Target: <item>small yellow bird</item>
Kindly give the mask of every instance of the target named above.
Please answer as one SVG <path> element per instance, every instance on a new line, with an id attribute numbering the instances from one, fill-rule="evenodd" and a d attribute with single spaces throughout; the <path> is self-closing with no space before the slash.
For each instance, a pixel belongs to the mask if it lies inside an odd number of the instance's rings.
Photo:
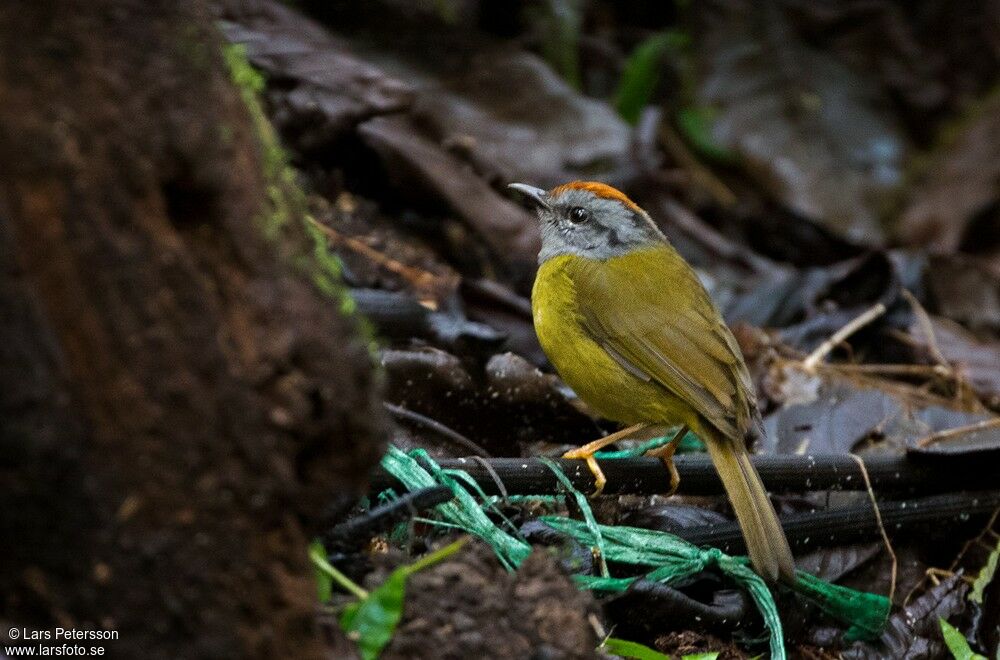
<path id="1" fill-rule="evenodd" d="M 510 184 L 534 202 L 541 222 L 542 244 L 532 296 L 533 321 L 541 346 L 563 379 L 589 407 L 602 416 L 631 426 L 566 454 L 566 458 L 582 458 L 588 462 L 600 492 L 605 480 L 592 455 L 604 446 L 625 437 L 656 437 L 664 427 L 680 425 L 681 429 L 660 453 L 671 471 L 672 487 L 678 480 L 671 459 L 676 445 L 689 428 L 704 441 L 726 490 L 742 530 L 754 569 L 767 580 L 794 579 L 794 567 L 788 541 L 746 449 L 746 439 L 763 433 L 754 388 L 737 343 L 695 273 L 654 224 L 647 213 L 618 190 L 602 183 L 577 181 L 547 191 L 524 184 Z"/>

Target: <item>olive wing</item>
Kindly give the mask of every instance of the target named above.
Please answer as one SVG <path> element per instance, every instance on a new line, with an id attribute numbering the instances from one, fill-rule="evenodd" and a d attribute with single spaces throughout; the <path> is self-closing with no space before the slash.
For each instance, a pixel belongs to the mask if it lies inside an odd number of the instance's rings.
<path id="1" fill-rule="evenodd" d="M 742 438 L 759 420 L 754 401 L 753 387 L 734 338 L 721 318 L 694 272 L 670 246 L 664 246 L 604 262 L 580 262 L 573 277 L 579 298 L 588 302 L 580 308 L 581 320 L 588 333 L 617 361 L 634 375 L 656 382 L 691 405 L 697 413 L 727 437 Z"/>

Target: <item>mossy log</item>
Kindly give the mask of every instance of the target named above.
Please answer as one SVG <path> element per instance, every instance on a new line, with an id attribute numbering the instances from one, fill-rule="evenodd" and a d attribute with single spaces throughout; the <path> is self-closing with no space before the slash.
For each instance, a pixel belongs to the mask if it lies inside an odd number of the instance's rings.
<path id="1" fill-rule="evenodd" d="M 367 339 L 339 291 L 335 263 L 309 232 L 285 161 L 274 161 L 276 142 L 264 140 L 261 112 L 220 42 L 205 6 L 199 1 L 105 0 L 86 4 L 62 2 L 6 3 L 0 10 L 0 362 L 0 618 L 13 626 L 103 628 L 120 631 L 106 652 L 117 658 L 320 657 L 325 649 L 314 624 L 315 588 L 306 548 L 318 513 L 336 492 L 356 494 L 379 452 L 382 419 Z"/>

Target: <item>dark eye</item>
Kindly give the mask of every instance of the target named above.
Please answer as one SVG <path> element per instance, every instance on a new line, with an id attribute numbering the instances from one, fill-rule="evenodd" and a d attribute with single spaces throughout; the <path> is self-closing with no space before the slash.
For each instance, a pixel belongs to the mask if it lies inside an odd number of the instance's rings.
<path id="1" fill-rule="evenodd" d="M 579 224 L 587 221 L 590 217 L 590 212 L 584 208 L 580 207 L 572 207 L 568 213 L 568 217 L 571 222 Z"/>

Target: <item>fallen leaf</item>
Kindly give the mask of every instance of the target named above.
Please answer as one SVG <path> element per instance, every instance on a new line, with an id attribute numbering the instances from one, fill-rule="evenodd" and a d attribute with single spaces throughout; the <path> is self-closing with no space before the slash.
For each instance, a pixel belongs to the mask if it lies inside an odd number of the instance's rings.
<path id="1" fill-rule="evenodd" d="M 413 112 L 419 123 L 427 127 L 437 143 L 461 145 L 461 152 L 484 177 L 503 183 L 519 181 L 545 188 L 579 178 L 624 182 L 631 171 L 631 129 L 607 103 L 588 98 L 571 87 L 540 59 L 532 54 L 493 48 L 474 55 L 455 76 L 441 76 L 440 85 L 421 88 Z"/>
<path id="2" fill-rule="evenodd" d="M 716 12 L 710 5 L 699 5 L 701 30 L 694 40 L 697 69 L 695 103 L 713 109 L 713 140 L 742 158 L 744 169 L 792 211 L 855 243 L 874 246 L 883 244 L 886 236 L 878 216 L 900 185 L 907 146 L 879 88 L 831 55 L 808 47 L 790 26 L 778 4 L 760 6 L 750 2 L 730 2 Z"/>
<path id="3" fill-rule="evenodd" d="M 413 98 L 413 87 L 353 54 L 347 44 L 328 33 L 323 27 L 281 3 L 264 1 L 251 3 L 226 3 L 219 26 L 228 41 L 245 45 L 250 62 L 264 73 L 269 82 L 268 98 L 271 102 L 271 116 L 286 140 L 290 140 L 299 151 L 318 152 L 341 138 L 363 120 L 379 114 L 397 112 L 409 106 Z"/>
<path id="4" fill-rule="evenodd" d="M 931 301 L 939 314 L 964 324 L 974 330 L 989 330 L 1000 333 L 1000 261 L 993 262 L 964 255 L 931 256 L 926 278 Z"/>
<path id="5" fill-rule="evenodd" d="M 988 405 L 995 406 L 1000 403 L 1000 342 L 980 340 L 959 325 L 947 319 L 932 317 L 932 325 L 937 345 L 945 359 L 966 379 L 974 392 Z M 918 323 L 914 324 L 909 331 L 910 337 L 919 345 L 928 346 L 928 341 Z"/>
<path id="6" fill-rule="evenodd" d="M 464 163 L 424 136 L 410 120 L 404 117 L 379 117 L 359 125 L 360 136 L 380 157 L 396 190 L 412 202 L 433 202 L 444 207 L 466 222 L 493 251 L 495 257 L 507 266 L 516 279 L 527 280 L 534 271 L 536 258 L 540 245 L 540 232 L 535 216 L 495 191 Z"/>
<path id="7" fill-rule="evenodd" d="M 928 591 L 909 605 L 890 617 L 884 632 L 878 641 L 873 643 L 857 642 L 844 650 L 843 655 L 844 659 L 877 658 L 889 657 L 909 660 L 940 657 L 945 647 L 940 641 L 938 619 L 951 617 L 963 612 L 965 605 L 965 595 L 969 586 L 957 575 L 953 575 Z"/>

